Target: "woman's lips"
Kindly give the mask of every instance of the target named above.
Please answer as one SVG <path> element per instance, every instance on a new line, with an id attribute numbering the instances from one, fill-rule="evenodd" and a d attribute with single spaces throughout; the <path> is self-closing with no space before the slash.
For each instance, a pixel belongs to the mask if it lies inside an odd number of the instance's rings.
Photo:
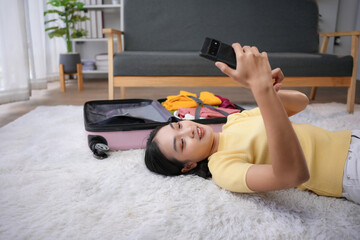
<path id="1" fill-rule="evenodd" d="M 203 128 L 202 127 L 198 127 L 197 129 L 199 137 L 201 140 L 203 137 L 205 132 Z"/>

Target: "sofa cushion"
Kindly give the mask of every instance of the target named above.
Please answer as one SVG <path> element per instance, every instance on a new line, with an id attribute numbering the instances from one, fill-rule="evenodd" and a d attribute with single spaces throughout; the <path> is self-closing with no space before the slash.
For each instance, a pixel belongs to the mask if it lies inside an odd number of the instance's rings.
<path id="1" fill-rule="evenodd" d="M 268 53 L 269 62 L 270 62 L 272 69 L 279 67 L 282 69 L 285 76 L 352 76 L 353 59 L 351 55 L 344 55 L 322 54 L 316 53 L 312 54 L 304 53 Z"/>
<path id="2" fill-rule="evenodd" d="M 224 74 L 215 66 L 213 62 L 198 56 L 199 52 L 159 52 L 125 51 L 114 55 L 114 76 L 203 76 L 223 76 Z M 296 53 L 268 53 L 269 60 L 272 68 L 280 67 L 286 76 L 351 76 L 353 61 L 351 55 L 343 56 L 326 54 Z"/>
<path id="3" fill-rule="evenodd" d="M 244 45 L 257 46 L 261 51 L 276 52 L 318 52 L 319 41 L 318 36 L 318 8 L 316 0 L 278 0 L 274 1 L 264 0 L 229 0 L 223 1 L 215 0 L 124 0 L 124 34 L 125 50 L 132 51 L 198 51 L 202 45 L 205 37 L 214 38 L 229 44 L 239 42 Z"/>

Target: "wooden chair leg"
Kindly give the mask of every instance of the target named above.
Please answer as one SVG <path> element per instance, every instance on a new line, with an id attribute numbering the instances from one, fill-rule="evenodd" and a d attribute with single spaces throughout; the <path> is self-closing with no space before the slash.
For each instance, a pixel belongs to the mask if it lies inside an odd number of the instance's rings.
<path id="1" fill-rule="evenodd" d="M 59 64 L 59 74 L 60 86 L 60 90 L 61 92 L 65 92 L 66 91 L 65 86 L 65 79 L 64 68 L 63 64 Z"/>
<path id="2" fill-rule="evenodd" d="M 83 79 L 82 68 L 82 64 L 77 64 L 77 70 L 78 86 L 78 91 L 82 91 L 83 89 Z"/>
<path id="3" fill-rule="evenodd" d="M 317 92 L 317 87 L 312 87 L 310 95 L 310 100 L 314 100 Z"/>

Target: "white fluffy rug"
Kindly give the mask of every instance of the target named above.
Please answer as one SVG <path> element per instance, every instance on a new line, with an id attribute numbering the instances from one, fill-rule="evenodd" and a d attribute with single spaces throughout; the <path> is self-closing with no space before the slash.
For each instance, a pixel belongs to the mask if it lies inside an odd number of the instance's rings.
<path id="1" fill-rule="evenodd" d="M 172 177 L 163 177 L 150 173 L 143 164 L 143 150 L 136 150 L 113 152 L 109 158 L 103 161 L 95 160 L 87 146 L 82 114 L 82 106 L 58 106 L 56 107 L 40 107 L 0 129 L 1 142 L 0 155 L 0 239 L 6 240 L 23 239 L 192 239 L 360 239 L 360 206 L 346 200 L 316 196 L 315 194 L 294 189 L 263 194 L 244 195 L 230 193 L 219 188 L 210 180 L 204 180 L 194 176 Z M 311 123 L 332 130 L 360 128 L 360 105 L 356 105 L 354 115 L 347 114 L 345 105 L 335 103 L 310 105 L 305 111 L 291 120 Z"/>

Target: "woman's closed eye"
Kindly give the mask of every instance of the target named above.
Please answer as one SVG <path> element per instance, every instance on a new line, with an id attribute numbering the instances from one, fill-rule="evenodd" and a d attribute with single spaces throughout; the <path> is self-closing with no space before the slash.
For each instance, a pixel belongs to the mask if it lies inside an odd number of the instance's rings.
<path id="1" fill-rule="evenodd" d="M 183 151 L 184 147 L 184 139 L 182 138 L 180 139 L 181 147 L 181 151 Z M 182 125 L 179 121 L 178 123 L 178 129 L 180 130 L 182 127 Z"/>
<path id="2" fill-rule="evenodd" d="M 178 150 L 177 146 L 181 145 L 180 146 L 181 151 L 183 151 L 185 143 L 184 139 L 183 138 L 177 139 L 179 138 L 175 137 L 174 138 L 173 144 L 175 152 L 179 151 Z M 172 129 L 176 130 L 180 130 L 182 128 L 182 124 L 179 122 L 177 122 L 177 128 L 175 127 L 176 125 L 176 123 L 171 123 L 169 124 Z"/>

